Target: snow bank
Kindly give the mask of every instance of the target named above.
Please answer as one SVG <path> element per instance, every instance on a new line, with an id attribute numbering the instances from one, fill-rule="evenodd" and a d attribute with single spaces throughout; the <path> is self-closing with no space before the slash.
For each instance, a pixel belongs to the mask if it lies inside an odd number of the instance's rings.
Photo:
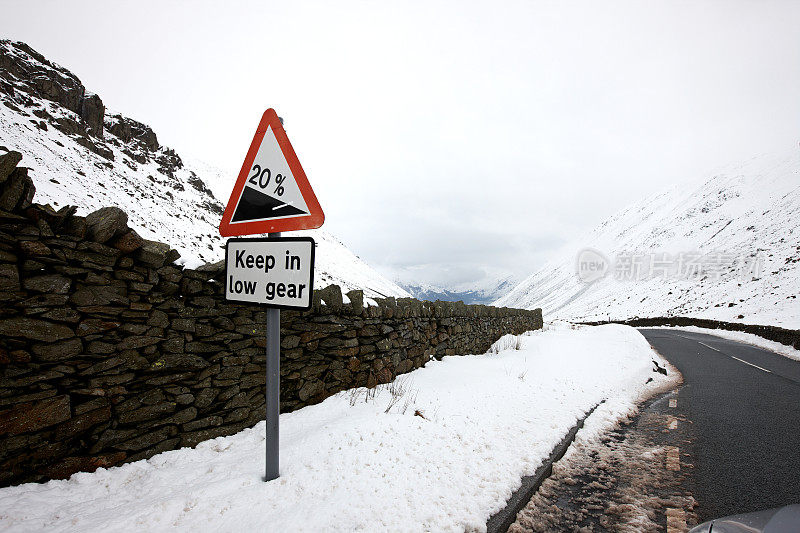
<path id="1" fill-rule="evenodd" d="M 504 351 L 511 350 L 519 350 L 521 346 L 521 336 L 510 334 L 506 334 L 492 344 L 486 354 L 497 354 Z"/>
<path id="2" fill-rule="evenodd" d="M 774 352 L 792 359 L 800 361 L 800 351 L 790 346 L 766 339 L 757 335 L 743 332 L 719 329 L 703 328 L 692 326 L 661 326 L 665 329 L 673 329 L 708 334 L 748 344 Z"/>
<path id="3" fill-rule="evenodd" d="M 281 416 L 281 478 L 264 484 L 264 422 L 233 436 L 206 441 L 196 448 L 166 452 L 150 459 L 44 484 L 28 484 L 0 490 L 0 529 L 14 531 L 165 530 L 354 531 L 484 531 L 487 518 L 503 507 L 523 475 L 531 475 L 576 420 L 597 403 L 605 399 L 604 418 L 625 415 L 638 397 L 669 379 L 652 371 L 652 359 L 661 360 L 637 331 L 627 326 L 609 325 L 575 330 L 558 329 L 517 337 L 518 348 L 493 354 L 447 357 L 401 377 L 393 384 L 371 392 L 361 388 L 343 392 L 317 405 Z"/>

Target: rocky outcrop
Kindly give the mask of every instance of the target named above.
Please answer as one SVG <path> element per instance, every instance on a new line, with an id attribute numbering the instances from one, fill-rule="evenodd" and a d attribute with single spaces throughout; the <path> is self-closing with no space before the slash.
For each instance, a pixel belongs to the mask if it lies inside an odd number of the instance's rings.
<path id="1" fill-rule="evenodd" d="M 79 113 L 82 120 L 87 124 L 90 134 L 96 137 L 102 138 L 103 134 L 105 107 L 100 97 L 95 94 L 85 93 L 81 101 Z"/>
<path id="2" fill-rule="evenodd" d="M 103 208 L 83 218 L 70 205 L 57 211 L 15 194 L 27 199 L 0 213 L 0 485 L 69 477 L 74 472 L 112 466 L 237 432 L 264 419 L 266 314 L 262 306 L 226 301 L 223 262 L 190 270 L 173 263 L 180 255 L 167 244 L 143 239 L 127 225 L 127 214 L 116 208 Z M 433 357 L 485 352 L 494 340 L 507 333 L 518 333 L 542 327 L 541 312 L 444 302 L 422 302 L 412 299 L 377 299 L 377 306 L 365 307 L 362 291 L 349 291 L 345 297 L 336 285 L 315 291 L 311 312 L 281 312 L 281 411 L 292 411 L 346 389 L 389 382 L 397 375 L 420 367 Z M 19 154 L 1 154 L 0 198 L 4 198 L 18 172 Z"/>
<path id="3" fill-rule="evenodd" d="M 42 98 L 56 102 L 65 108 L 79 115 L 85 94 L 85 89 L 79 79 L 70 72 L 54 63 L 49 61 L 25 43 L 0 40 L 0 70 L 3 78 L 10 79 L 17 83 L 19 87 Z"/>
<path id="4" fill-rule="evenodd" d="M 68 70 L 48 60 L 25 43 L 0 40 L 0 91 L 9 96 L 4 101 L 5 105 L 19 111 L 27 107 L 40 121 L 34 121 L 40 129 L 46 129 L 48 124 L 65 133 L 74 136 L 76 143 L 113 162 L 114 156 L 109 144 L 116 144 L 132 159 L 140 163 L 155 160 L 162 171 L 171 176 L 175 169 L 182 167 L 183 163 L 174 151 L 161 146 L 154 131 L 147 125 L 118 114 L 106 116 L 104 103 L 98 95 L 88 92 L 78 78 Z M 68 112 L 59 114 L 59 110 L 37 107 L 30 96 L 52 101 Z M 105 132 L 112 136 L 106 137 Z"/>
<path id="5" fill-rule="evenodd" d="M 132 119 L 117 114 L 107 117 L 107 127 L 108 131 L 126 143 L 134 141 L 140 144 L 149 151 L 154 152 L 160 147 L 156 135 L 150 127 Z"/>

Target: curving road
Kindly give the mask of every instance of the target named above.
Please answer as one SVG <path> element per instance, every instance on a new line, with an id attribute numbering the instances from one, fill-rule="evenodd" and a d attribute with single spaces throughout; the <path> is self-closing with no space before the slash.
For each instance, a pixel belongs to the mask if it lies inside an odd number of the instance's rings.
<path id="1" fill-rule="evenodd" d="M 650 344 L 683 374 L 684 382 L 677 395 L 676 411 L 689 422 L 692 438 L 687 450 L 681 450 L 691 474 L 691 490 L 699 505 L 697 511 L 701 521 L 728 515 L 748 512 L 800 502 L 800 362 L 759 348 L 714 336 L 679 330 L 657 329 L 639 329 Z"/>

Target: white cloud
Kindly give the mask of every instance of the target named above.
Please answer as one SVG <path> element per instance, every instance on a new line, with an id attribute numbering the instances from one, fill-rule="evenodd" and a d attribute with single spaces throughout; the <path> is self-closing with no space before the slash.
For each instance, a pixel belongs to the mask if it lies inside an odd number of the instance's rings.
<path id="1" fill-rule="evenodd" d="M 347 2 L 109 3 L 97 1 L 75 4 L 28 2 L 6 7 L 2 34 L 25 41 L 70 69 L 115 109 L 152 125 L 164 143 L 231 171 L 231 186 L 263 109 L 274 106 L 286 120 L 287 131 L 327 214 L 326 228 L 336 233 L 366 260 L 392 271 L 424 264 L 444 281 L 457 270 L 453 281 L 490 260 L 505 271 L 532 272 L 553 249 L 627 204 L 674 181 L 703 177 L 714 167 L 797 142 L 800 119 L 800 3 L 776 2 L 503 2 Z"/>

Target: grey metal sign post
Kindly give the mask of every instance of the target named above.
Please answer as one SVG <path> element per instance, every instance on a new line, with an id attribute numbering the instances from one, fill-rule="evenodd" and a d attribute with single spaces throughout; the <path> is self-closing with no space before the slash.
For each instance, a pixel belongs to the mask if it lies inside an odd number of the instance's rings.
<path id="1" fill-rule="evenodd" d="M 279 477 L 279 426 L 280 390 L 280 308 L 267 308 L 266 344 L 266 458 L 265 481 L 270 481 Z M 269 237 L 280 237 L 281 233 L 269 233 Z"/>
<path id="2" fill-rule="evenodd" d="M 220 222 L 219 230 L 223 237 L 268 234 L 268 238 L 232 239 L 226 242 L 225 260 L 226 264 L 225 285 L 226 300 L 267 304 L 266 345 L 266 455 L 265 482 L 279 478 L 280 349 L 280 309 L 309 310 L 312 304 L 315 242 L 309 237 L 281 237 L 281 232 L 319 228 L 324 222 L 325 216 L 283 127 L 283 121 L 271 107 L 263 114 Z"/>
<path id="3" fill-rule="evenodd" d="M 279 427 L 280 391 L 280 309 L 309 310 L 313 301 L 313 280 L 315 249 L 314 239 L 307 237 L 281 237 L 281 233 L 273 232 L 266 238 L 251 238 L 231 239 L 226 242 L 226 259 L 225 292 L 227 300 L 266 304 L 266 402 L 266 453 L 265 482 L 279 478 Z"/>

